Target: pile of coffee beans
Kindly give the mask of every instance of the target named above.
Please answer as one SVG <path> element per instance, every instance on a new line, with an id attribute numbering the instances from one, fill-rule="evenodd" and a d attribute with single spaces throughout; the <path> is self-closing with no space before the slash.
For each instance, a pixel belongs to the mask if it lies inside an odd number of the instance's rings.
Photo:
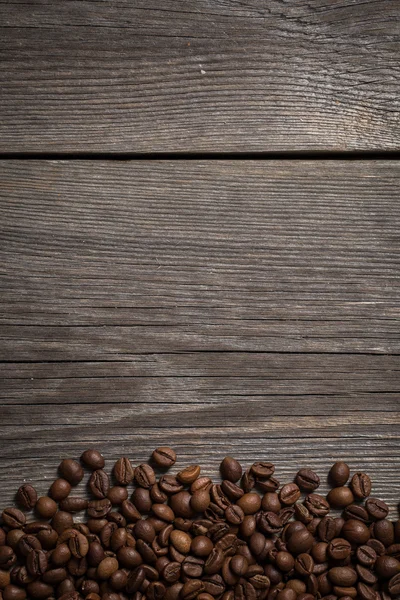
<path id="1" fill-rule="evenodd" d="M 280 485 L 272 463 L 259 461 L 246 470 L 232 457 L 225 457 L 220 466 L 222 483 L 215 483 L 202 473 L 200 465 L 190 465 L 173 475 L 165 472 L 176 463 L 176 452 L 167 446 L 155 449 L 149 463 L 133 466 L 129 458 L 123 456 L 114 465 L 111 476 L 104 469 L 104 457 L 95 449 L 86 450 L 78 461 L 68 458 L 59 464 L 59 476 L 51 485 L 47 495 L 40 498 L 32 485 L 24 483 L 16 493 L 16 506 L 3 509 L 0 531 L 0 600 L 80 600 L 315 600 L 388 600 L 400 597 L 400 521 L 388 520 L 388 506 L 384 501 L 371 496 L 371 480 L 367 474 L 358 471 L 352 475 L 344 462 L 335 463 L 328 474 L 332 488 L 326 496 L 317 493 L 320 477 L 310 468 L 299 469 L 294 481 Z M 84 477 L 87 470 L 89 499 L 74 495 L 73 489 Z M 33 516 L 28 521 L 26 514 L 33 510 Z M 331 508 L 336 509 L 335 516 L 330 515 Z"/>

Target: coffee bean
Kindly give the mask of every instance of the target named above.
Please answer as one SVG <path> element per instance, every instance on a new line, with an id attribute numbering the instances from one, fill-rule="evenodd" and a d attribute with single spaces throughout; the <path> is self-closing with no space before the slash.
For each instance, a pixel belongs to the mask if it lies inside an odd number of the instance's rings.
<path id="1" fill-rule="evenodd" d="M 34 487 L 30 484 L 23 484 L 18 490 L 16 496 L 16 502 L 26 510 L 30 510 L 35 506 L 37 499 L 37 493 Z"/>
<path id="2" fill-rule="evenodd" d="M 177 493 L 183 490 L 183 486 L 177 479 L 177 478 L 171 475 L 165 475 L 160 478 L 159 482 L 159 486 L 162 491 L 169 496 Z"/>
<path id="3" fill-rule="evenodd" d="M 308 576 L 312 574 L 315 564 L 313 558 L 309 554 L 305 553 L 300 553 L 296 558 L 294 562 L 294 567 L 297 572 L 302 576 Z"/>
<path id="4" fill-rule="evenodd" d="M 190 579 L 184 584 L 182 589 L 180 593 L 180 598 L 183 600 L 193 600 L 198 597 L 200 593 L 204 592 L 205 588 L 204 584 L 201 580 L 197 579 Z"/>
<path id="5" fill-rule="evenodd" d="M 107 496 L 110 486 L 108 474 L 106 473 L 102 469 L 93 471 L 93 472 L 89 480 L 88 486 L 92 495 L 99 499 L 103 499 Z"/>
<path id="6" fill-rule="evenodd" d="M 308 468 L 303 468 L 298 471 L 295 478 L 295 482 L 302 491 L 311 492 L 318 488 L 320 484 L 320 479 L 315 472 Z"/>
<path id="7" fill-rule="evenodd" d="M 358 594 L 361 599 L 362 600 L 377 600 L 377 595 L 374 589 L 362 582 L 357 583 L 357 590 Z"/>
<path id="8" fill-rule="evenodd" d="M 304 503 L 306 507 L 312 515 L 319 517 L 326 516 L 329 512 L 330 506 L 327 500 L 322 496 L 318 494 L 309 494 L 305 499 Z"/>
<path id="9" fill-rule="evenodd" d="M 242 476 L 242 468 L 239 462 L 230 456 L 226 456 L 223 460 L 220 465 L 220 471 L 223 479 L 227 480 L 233 483 L 239 481 Z"/>
<path id="10" fill-rule="evenodd" d="M 340 538 L 335 538 L 330 541 L 327 548 L 327 553 L 331 559 L 336 560 L 344 560 L 350 556 L 351 552 L 351 544 L 346 539 Z"/>
<path id="11" fill-rule="evenodd" d="M 226 508 L 225 513 L 225 517 L 228 522 L 234 525 L 240 525 L 243 521 L 245 516 L 244 512 L 240 506 L 235 505 L 231 505 Z"/>
<path id="12" fill-rule="evenodd" d="M 109 513 L 112 507 L 110 502 L 107 498 L 101 500 L 89 501 L 88 504 L 87 512 L 89 516 L 95 518 L 99 518 L 103 517 Z"/>
<path id="13" fill-rule="evenodd" d="M 69 494 L 71 490 L 71 484 L 67 480 L 62 478 L 59 478 L 54 481 L 49 490 L 49 496 L 54 500 L 58 502 L 66 498 Z"/>
<path id="14" fill-rule="evenodd" d="M 282 504 L 288 505 L 292 505 L 299 499 L 301 494 L 298 486 L 294 483 L 288 483 L 282 487 L 279 493 L 279 499 Z"/>
<path id="15" fill-rule="evenodd" d="M 398 573 L 400 573 L 400 562 L 395 558 L 391 556 L 379 556 L 376 560 L 375 565 L 375 569 L 378 575 L 383 578 L 388 579 L 392 577 Z"/>
<path id="16" fill-rule="evenodd" d="M 199 465 L 192 465 L 187 467 L 178 473 L 177 476 L 178 481 L 185 485 L 189 485 L 193 483 L 200 475 L 201 469 Z"/>
<path id="17" fill-rule="evenodd" d="M 153 451 L 152 456 L 153 461 L 161 468 L 169 468 L 175 464 L 176 460 L 176 452 L 172 449 L 168 447 L 159 447 Z"/>
<path id="18" fill-rule="evenodd" d="M 310 532 L 304 528 L 293 533 L 290 537 L 287 543 L 288 550 L 296 555 L 308 552 L 311 548 L 314 542 L 314 539 Z"/>
<path id="19" fill-rule="evenodd" d="M 82 466 L 75 460 L 71 459 L 63 459 L 58 468 L 61 477 L 68 481 L 72 486 L 75 486 L 83 479 L 84 473 Z"/>
<path id="20" fill-rule="evenodd" d="M 245 515 L 254 514 L 260 510 L 261 506 L 261 499 L 259 495 L 255 493 L 249 492 L 244 494 L 241 498 L 238 499 L 236 504 L 242 509 Z"/>
<path id="21" fill-rule="evenodd" d="M 48 564 L 47 556 L 44 550 L 34 549 L 29 552 L 27 557 L 26 562 L 27 569 L 30 574 L 35 577 L 43 575 L 46 572 Z"/>
<path id="22" fill-rule="evenodd" d="M 349 505 L 351 505 L 354 501 L 354 497 L 352 492 L 350 488 L 343 486 L 339 487 L 336 487 L 331 490 L 330 491 L 327 496 L 327 499 L 330 505 L 336 508 L 344 508 Z"/>
<path id="23" fill-rule="evenodd" d="M 361 472 L 359 472 L 354 474 L 351 481 L 351 488 L 355 496 L 360 499 L 363 499 L 369 496 L 371 492 L 371 481 L 368 475 Z"/>
<path id="24" fill-rule="evenodd" d="M 116 462 L 113 468 L 113 473 L 116 481 L 119 485 L 124 486 L 128 485 L 132 482 L 134 477 L 135 471 L 130 461 L 127 457 L 122 457 Z"/>
<path id="25" fill-rule="evenodd" d="M 181 517 L 187 519 L 192 518 L 194 514 L 193 510 L 191 506 L 191 494 L 186 491 L 180 491 L 170 497 L 170 506 L 174 513 L 176 517 Z"/>
<path id="26" fill-rule="evenodd" d="M 11 528 L 22 528 L 26 522 L 26 518 L 24 513 L 18 509 L 13 507 L 3 509 L 2 516 L 3 523 L 8 527 Z"/>
<path id="27" fill-rule="evenodd" d="M 367 500 L 365 505 L 368 513 L 372 518 L 377 520 L 386 518 L 389 512 L 389 508 L 386 503 L 379 499 L 374 498 L 370 497 Z"/>
<path id="28" fill-rule="evenodd" d="M 394 527 L 392 522 L 386 519 L 382 519 L 377 521 L 371 526 L 373 535 L 375 538 L 383 543 L 385 547 L 387 547 L 394 543 Z"/>
<path id="29" fill-rule="evenodd" d="M 56 513 L 58 509 L 57 503 L 53 499 L 48 496 L 43 496 L 38 499 L 36 504 L 35 509 L 39 516 L 46 519 L 51 519 Z"/>
<path id="30" fill-rule="evenodd" d="M 400 574 L 395 574 L 390 580 L 388 584 L 388 590 L 391 596 L 395 598 L 399 596 L 400 596 Z"/>
<path id="31" fill-rule="evenodd" d="M 209 492 L 206 490 L 199 490 L 193 494 L 190 500 L 190 505 L 194 512 L 203 512 L 207 509 L 209 505 L 211 500 Z"/>
<path id="32" fill-rule="evenodd" d="M 365 524 L 358 520 L 350 519 L 343 524 L 342 533 L 343 537 L 351 543 L 359 544 L 361 545 L 368 541 L 370 534 L 368 527 Z"/>
<path id="33" fill-rule="evenodd" d="M 140 464 L 135 470 L 134 474 L 137 485 L 143 488 L 148 489 L 156 483 L 156 479 L 154 471 L 150 465 L 144 464 Z"/>
<path id="34" fill-rule="evenodd" d="M 255 462 L 251 467 L 250 471 L 254 477 L 261 479 L 267 479 L 271 477 L 274 473 L 275 467 L 272 463 L 268 462 Z"/>
<path id="35" fill-rule="evenodd" d="M 88 449 L 82 453 L 80 459 L 83 464 L 92 470 L 96 470 L 103 469 L 105 465 L 104 458 L 100 452 L 94 449 Z"/>
<path id="36" fill-rule="evenodd" d="M 369 522 L 370 519 L 367 510 L 363 506 L 352 504 L 344 508 L 343 515 L 345 519 L 354 519 L 359 520 L 365 523 Z"/>
<path id="37" fill-rule="evenodd" d="M 334 464 L 331 468 L 329 472 L 329 478 L 332 483 L 335 487 L 340 487 L 345 485 L 349 478 L 350 474 L 350 469 L 348 465 L 343 461 L 339 461 Z"/>
<path id="38" fill-rule="evenodd" d="M 336 520 L 331 517 L 327 516 L 322 518 L 319 524 L 317 529 L 319 537 L 322 541 L 326 542 L 330 542 L 334 538 L 335 538 L 337 526 L 336 525 Z"/>

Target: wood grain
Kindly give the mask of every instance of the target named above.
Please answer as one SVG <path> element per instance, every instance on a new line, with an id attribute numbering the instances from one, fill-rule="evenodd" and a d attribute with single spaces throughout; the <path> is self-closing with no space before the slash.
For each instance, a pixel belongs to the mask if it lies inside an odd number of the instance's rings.
<path id="1" fill-rule="evenodd" d="M 112 0 L 31 1 L 7 0 L 0 3 L 1 50 L 0 135 L 2 152 L 206 152 L 399 150 L 399 4 L 393 1 L 321 0 L 238 2 L 234 0 L 180 0 L 146 1 Z"/>
<path id="2" fill-rule="evenodd" d="M 0 323 L 0 507 L 9 503 L 21 480 L 31 479 L 43 494 L 62 456 L 78 456 L 87 445 L 103 448 L 110 468 L 117 457 L 127 453 L 136 464 L 147 459 L 155 446 L 169 443 L 178 450 L 180 467 L 200 460 L 206 473 L 216 476 L 221 457 L 231 453 L 248 465 L 258 457 L 275 461 L 281 482 L 291 480 L 298 466 L 313 466 L 324 478 L 331 463 L 342 457 L 355 469 L 367 470 L 374 482 L 373 493 L 389 501 L 395 519 L 400 486 L 397 475 L 400 460 L 399 361 L 399 164 L 394 161 L 78 161 L 9 161 L 0 163 L 1 300 Z"/>

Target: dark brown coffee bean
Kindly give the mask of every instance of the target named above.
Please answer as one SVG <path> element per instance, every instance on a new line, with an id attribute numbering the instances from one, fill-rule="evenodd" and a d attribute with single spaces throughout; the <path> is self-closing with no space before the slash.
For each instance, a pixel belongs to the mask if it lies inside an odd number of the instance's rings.
<path id="1" fill-rule="evenodd" d="M 93 471 L 93 472 L 89 480 L 88 485 L 90 491 L 95 497 L 99 499 L 103 499 L 107 496 L 110 486 L 109 477 L 106 472 L 101 469 Z"/>
<path id="2" fill-rule="evenodd" d="M 279 493 L 279 498 L 281 503 L 285 505 L 293 505 L 299 499 L 301 494 L 298 486 L 294 483 L 285 484 L 281 489 Z"/>
<path id="3" fill-rule="evenodd" d="M 58 468 L 61 477 L 68 481 L 72 486 L 76 485 L 83 479 L 84 473 L 82 466 L 76 460 L 70 459 L 63 459 Z"/>
<path id="4" fill-rule="evenodd" d="M 222 551 L 218 548 L 214 547 L 214 548 L 208 557 L 205 563 L 204 568 L 204 572 L 209 575 L 216 574 L 221 569 L 224 559 L 224 555 Z"/>
<path id="5" fill-rule="evenodd" d="M 89 501 L 88 504 L 87 512 L 89 516 L 95 518 L 99 518 L 103 517 L 108 514 L 111 510 L 112 506 L 110 501 L 106 498 L 101 500 Z"/>
<path id="6" fill-rule="evenodd" d="M 59 506 L 61 510 L 73 513 L 79 512 L 87 509 L 88 505 L 88 501 L 81 497 L 74 497 L 68 496 L 67 498 L 61 501 Z"/>
<path id="7" fill-rule="evenodd" d="M 326 516 L 329 512 L 330 506 L 327 500 L 322 496 L 318 494 L 309 494 L 305 499 L 304 503 L 306 507 L 312 515 L 319 517 Z"/>
<path id="8" fill-rule="evenodd" d="M 48 584 L 47 584 L 38 580 L 28 584 L 26 588 L 28 595 L 28 597 L 34 600 L 43 600 L 49 598 L 54 593 L 54 588 Z"/>
<path id="9" fill-rule="evenodd" d="M 370 497 L 367 500 L 365 505 L 368 513 L 372 518 L 377 520 L 380 519 L 385 519 L 389 513 L 389 509 L 388 505 L 384 502 L 382 500 Z"/>
<path id="10" fill-rule="evenodd" d="M 161 468 L 169 468 L 175 464 L 177 458 L 176 453 L 172 448 L 168 447 L 159 447 L 153 451 L 152 456 L 153 461 Z"/>
<path id="11" fill-rule="evenodd" d="M 30 552 L 27 557 L 26 562 L 27 569 L 30 574 L 35 577 L 43 575 L 47 571 L 48 562 L 46 552 L 42 550 L 37 550 L 35 549 Z"/>
<path id="12" fill-rule="evenodd" d="M 196 492 L 201 490 L 205 490 L 209 491 L 209 488 L 210 490 L 212 484 L 212 480 L 208 477 L 202 476 L 195 480 L 191 485 L 190 490 L 193 495 Z"/>
<path id="13" fill-rule="evenodd" d="M 328 516 L 322 518 L 319 524 L 317 529 L 318 535 L 321 540 L 325 542 L 330 542 L 336 535 L 336 531 L 337 527 L 335 518 Z"/>
<path id="14" fill-rule="evenodd" d="M 372 534 L 375 538 L 383 543 L 385 547 L 387 547 L 394 543 L 394 527 L 392 522 L 386 519 L 382 519 L 375 522 L 371 527 Z"/>
<path id="15" fill-rule="evenodd" d="M 354 496 L 350 488 L 344 486 L 338 487 L 332 489 L 327 495 L 327 499 L 330 505 L 336 508 L 344 508 L 350 505 L 354 502 Z"/>
<path id="16" fill-rule="evenodd" d="M 190 505 L 194 512 L 204 512 L 208 507 L 211 501 L 210 495 L 207 490 L 199 490 L 193 494 L 190 501 Z"/>
<path id="17" fill-rule="evenodd" d="M 365 523 L 369 522 L 370 518 L 368 513 L 366 509 L 362 506 L 354 504 L 352 504 L 344 508 L 343 515 L 346 520 L 351 519 L 355 519 Z"/>
<path id="18" fill-rule="evenodd" d="M 305 506 L 304 504 L 296 503 L 294 506 L 296 519 L 305 524 L 307 524 L 311 522 L 313 518 L 313 517 Z"/>
<path id="19" fill-rule="evenodd" d="M 331 468 L 329 472 L 329 478 L 332 484 L 336 487 L 344 486 L 348 480 L 350 475 L 350 469 L 348 465 L 343 461 L 339 461 L 334 464 Z"/>
<path id="20" fill-rule="evenodd" d="M 294 563 L 294 567 L 297 572 L 302 576 L 308 576 L 312 574 L 315 564 L 313 558 L 309 554 L 305 553 L 300 553 L 296 558 Z"/>
<path id="21" fill-rule="evenodd" d="M 350 556 L 351 552 L 351 544 L 346 539 L 340 538 L 336 538 L 331 540 L 327 548 L 327 553 L 331 559 L 336 560 L 345 560 Z"/>
<path id="22" fill-rule="evenodd" d="M 355 496 L 360 499 L 363 499 L 369 496 L 371 492 L 371 481 L 368 475 L 362 472 L 358 472 L 353 475 L 350 486 Z"/>
<path id="23" fill-rule="evenodd" d="M 238 499 L 236 503 L 243 511 L 245 515 L 254 514 L 260 510 L 261 506 L 261 500 L 260 496 L 256 493 L 249 492 L 244 494 L 241 498 Z"/>
<path id="24" fill-rule="evenodd" d="M 49 496 L 54 500 L 58 502 L 66 498 L 69 494 L 71 490 L 71 484 L 67 480 L 62 478 L 57 478 L 52 484 L 49 490 Z"/>
<path id="25" fill-rule="evenodd" d="M 128 492 L 125 486 L 114 486 L 109 489 L 109 490 L 107 494 L 107 497 L 113 505 L 121 505 L 128 497 Z"/>
<path id="26" fill-rule="evenodd" d="M 356 554 L 357 560 L 361 565 L 372 568 L 375 563 L 377 557 L 376 553 L 374 549 L 367 545 L 362 545 L 357 548 Z"/>
<path id="27" fill-rule="evenodd" d="M 357 583 L 357 591 L 359 596 L 361 600 L 377 600 L 377 595 L 374 589 L 362 582 Z"/>
<path id="28" fill-rule="evenodd" d="M 94 449 L 90 449 L 85 451 L 84 451 L 80 458 L 81 462 L 83 462 L 89 469 L 94 470 L 99 470 L 104 468 L 105 464 L 104 458 L 100 452 Z"/>
<path id="29" fill-rule="evenodd" d="M 255 478 L 263 479 L 267 479 L 271 477 L 274 473 L 275 467 L 272 463 L 268 462 L 256 462 L 251 466 L 250 470 L 252 474 Z"/>
<path id="30" fill-rule="evenodd" d="M 302 529 L 293 533 L 290 537 L 287 543 L 288 550 L 296 555 L 308 552 L 311 548 L 314 542 L 314 539 L 310 532 L 306 529 Z"/>
<path id="31" fill-rule="evenodd" d="M 245 516 L 244 512 L 241 507 L 233 504 L 226 508 L 225 513 L 225 517 L 228 522 L 234 525 L 240 525 L 243 521 Z"/>
<path id="32" fill-rule="evenodd" d="M 180 517 L 186 519 L 191 519 L 194 514 L 193 510 L 191 506 L 191 494 L 186 491 L 180 491 L 170 497 L 170 505 L 176 517 Z"/>
<path id="33" fill-rule="evenodd" d="M 400 562 L 395 558 L 391 556 L 379 556 L 376 560 L 374 568 L 378 575 L 384 579 L 388 579 L 392 577 L 398 573 L 400 573 Z"/>
<path id="34" fill-rule="evenodd" d="M 274 477 L 272 476 L 271 478 L 265 479 L 256 478 L 255 483 L 256 488 L 262 492 L 262 493 L 271 492 L 275 492 L 279 490 L 280 484 L 278 480 Z"/>
<path id="35" fill-rule="evenodd" d="M 158 485 L 162 491 L 169 496 L 177 493 L 183 490 L 183 486 L 174 476 L 170 475 L 165 475 L 160 478 Z"/>
<path id="36" fill-rule="evenodd" d="M 205 587 L 203 582 L 199 579 L 190 579 L 184 584 L 182 589 L 180 593 L 181 600 L 193 600 L 198 597 L 199 594 L 205 591 Z"/>
<path id="37" fill-rule="evenodd" d="M 37 493 L 34 487 L 30 484 L 23 484 L 18 490 L 16 496 L 16 502 L 26 510 L 30 510 L 35 506 L 37 499 Z"/>
<path id="38" fill-rule="evenodd" d="M 370 537 L 370 533 L 368 528 L 365 524 L 358 520 L 350 519 L 343 524 L 342 533 L 343 537 L 349 541 L 349 542 L 361 545 L 366 543 Z"/>
<path id="39" fill-rule="evenodd" d="M 122 457 L 116 462 L 113 468 L 113 473 L 116 481 L 119 485 L 124 486 L 128 485 L 132 482 L 134 477 L 135 471 L 130 461 L 127 457 Z"/>
<path id="40" fill-rule="evenodd" d="M 328 576 L 333 585 L 345 587 L 351 587 L 356 583 L 357 579 L 357 574 L 355 570 L 349 567 L 334 567 L 329 570 Z"/>
<path id="41" fill-rule="evenodd" d="M 311 492 L 318 488 L 320 484 L 320 479 L 315 472 L 308 468 L 304 468 L 299 470 L 295 478 L 295 482 L 302 491 Z"/>
<path id="42" fill-rule="evenodd" d="M 191 465 L 182 470 L 177 474 L 177 478 L 179 482 L 185 485 L 190 485 L 197 480 L 200 474 L 201 470 L 200 465 Z"/>
<path id="43" fill-rule="evenodd" d="M 376 575 L 370 570 L 363 566 L 358 564 L 357 566 L 356 564 L 356 570 L 359 580 L 360 580 L 368 585 L 374 585 L 377 581 L 378 579 Z"/>
<path id="44" fill-rule="evenodd" d="M 286 525 L 290 520 L 293 516 L 295 511 L 293 506 L 287 506 L 283 508 L 278 512 L 278 515 L 282 523 L 282 525 Z"/>
<path id="45" fill-rule="evenodd" d="M 400 596 L 400 574 L 395 574 L 390 580 L 388 584 L 388 590 L 392 598 L 396 598 L 396 597 Z"/>
<path id="46" fill-rule="evenodd" d="M 137 485 L 143 488 L 148 489 L 156 483 L 156 479 L 154 471 L 150 465 L 146 464 L 142 464 L 135 468 L 134 474 Z"/>
<path id="47" fill-rule="evenodd" d="M 0 568 L 3 569 L 7 569 L 11 567 L 16 561 L 16 556 L 11 546 L 4 545 L 0 547 Z"/>
<path id="48" fill-rule="evenodd" d="M 18 509 L 13 507 L 11 507 L 3 510 L 2 514 L 2 518 L 3 522 L 7 527 L 12 528 L 23 528 L 26 522 L 26 517 L 24 513 Z"/>
<path id="49" fill-rule="evenodd" d="M 230 456 L 226 456 L 223 460 L 220 465 L 220 470 L 222 478 L 231 482 L 235 483 L 241 479 L 242 475 L 242 468 L 239 462 L 235 459 Z"/>

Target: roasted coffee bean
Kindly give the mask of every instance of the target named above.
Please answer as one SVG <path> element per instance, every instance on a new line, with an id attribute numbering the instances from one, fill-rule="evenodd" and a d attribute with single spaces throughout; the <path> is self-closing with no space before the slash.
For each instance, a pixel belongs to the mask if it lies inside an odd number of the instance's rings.
<path id="1" fill-rule="evenodd" d="M 395 598 L 399 596 L 400 596 L 400 573 L 395 575 L 390 579 L 390 580 L 388 584 L 388 590 L 391 596 L 391 597 Z"/>
<path id="2" fill-rule="evenodd" d="M 282 525 L 286 525 L 290 520 L 293 516 L 295 511 L 293 506 L 287 506 L 283 508 L 278 512 L 278 515 L 282 523 Z"/>
<path id="3" fill-rule="evenodd" d="M 320 483 L 320 479 L 315 472 L 308 468 L 304 468 L 299 470 L 295 478 L 295 482 L 302 491 L 311 492 L 318 488 Z"/>
<path id="4" fill-rule="evenodd" d="M 99 518 L 103 517 L 108 514 L 111 510 L 112 506 L 110 501 L 106 498 L 101 500 L 89 501 L 88 504 L 87 512 L 89 516 L 95 518 Z"/>
<path id="5" fill-rule="evenodd" d="M 368 513 L 366 509 L 362 506 L 354 504 L 351 504 L 344 509 L 343 513 L 344 519 L 355 519 L 365 523 L 369 522 L 370 518 Z"/>
<path id="6" fill-rule="evenodd" d="M 127 457 L 122 457 L 116 462 L 113 468 L 113 474 L 116 481 L 119 485 L 124 486 L 128 485 L 132 482 L 134 477 L 135 471 L 130 461 Z"/>
<path id="7" fill-rule="evenodd" d="M 134 476 L 137 485 L 143 488 L 148 489 L 156 483 L 156 479 L 154 471 L 150 465 L 146 464 L 142 464 L 135 468 Z"/>
<path id="8" fill-rule="evenodd" d="M 208 507 L 211 501 L 210 495 L 207 490 L 197 490 L 192 496 L 190 500 L 190 505 L 194 512 L 204 512 Z"/>
<path id="9" fill-rule="evenodd" d="M 156 465 L 162 468 L 169 468 L 175 464 L 177 458 L 176 453 L 172 448 L 166 447 L 160 447 L 155 449 L 152 454 L 152 458 Z"/>
<path id="10" fill-rule="evenodd" d="M 263 479 L 257 478 L 255 482 L 255 487 L 263 493 L 270 492 L 275 492 L 279 490 L 280 484 L 278 480 L 275 477 L 271 476 L 271 477 L 267 479 Z"/>
<path id="11" fill-rule="evenodd" d="M 318 494 L 309 494 L 305 499 L 304 503 L 306 507 L 312 515 L 319 517 L 326 516 L 329 512 L 330 506 L 327 500 L 322 496 Z"/>
<path id="12" fill-rule="evenodd" d="M 242 468 L 239 462 L 230 456 L 226 456 L 223 460 L 220 465 L 220 470 L 222 478 L 231 482 L 235 483 L 241 479 L 242 475 Z"/>
<path id="13" fill-rule="evenodd" d="M 26 510 L 30 510 L 35 506 L 37 499 L 37 493 L 34 487 L 30 484 L 23 484 L 18 490 L 16 496 L 16 502 Z"/>
<path id="14" fill-rule="evenodd" d="M 121 505 L 128 497 L 128 492 L 126 487 L 122 486 L 114 486 L 109 489 L 109 490 L 107 494 L 107 497 L 113 505 Z"/>
<path id="15" fill-rule="evenodd" d="M 235 505 L 231 505 L 225 509 L 225 517 L 228 522 L 234 525 L 240 525 L 243 521 L 245 516 L 244 512 L 240 506 Z"/>
<path id="16" fill-rule="evenodd" d="M 362 472 L 358 472 L 353 475 L 350 486 L 355 496 L 360 499 L 363 499 L 369 496 L 371 492 L 371 481 L 368 475 Z"/>
<path id="17" fill-rule="evenodd" d="M 315 564 L 313 558 L 309 554 L 305 553 L 300 553 L 296 558 L 294 562 L 294 567 L 297 573 L 298 573 L 302 576 L 308 576 L 312 574 L 314 569 Z"/>
<path id="18" fill-rule="evenodd" d="M 68 481 L 72 486 L 75 486 L 83 479 L 84 473 L 82 466 L 76 460 L 70 459 L 63 459 L 58 468 L 61 477 Z"/>
<path id="19" fill-rule="evenodd" d="M 268 462 L 256 462 L 251 466 L 250 470 L 254 477 L 261 479 L 267 479 L 271 477 L 274 473 L 275 467 L 272 463 Z"/>
<path id="20" fill-rule="evenodd" d="M 354 519 L 350 519 L 343 524 L 342 533 L 343 537 L 352 543 L 363 545 L 370 537 L 370 533 L 368 528 L 363 522 Z"/>
<path id="21" fill-rule="evenodd" d="M 241 498 L 238 499 L 236 503 L 243 511 L 245 515 L 254 514 L 260 510 L 261 506 L 261 500 L 260 496 L 256 493 L 249 492 L 244 494 Z"/>
<path id="22" fill-rule="evenodd" d="M 171 475 L 165 475 L 160 478 L 158 483 L 161 490 L 166 494 L 170 496 L 179 492 L 183 490 L 183 486 L 177 479 L 177 478 Z"/>
<path id="23" fill-rule="evenodd" d="M 375 566 L 375 570 L 379 576 L 383 578 L 388 579 L 392 577 L 398 573 L 400 573 L 400 562 L 395 558 L 391 556 L 380 556 L 376 558 Z"/>
<path id="24" fill-rule="evenodd" d="M 26 522 L 26 517 L 24 513 L 18 509 L 13 507 L 3 509 L 2 516 L 1 514 L 3 522 L 7 527 L 12 528 L 23 528 Z"/>
<path id="25" fill-rule="evenodd" d="M 382 519 L 377 521 L 371 526 L 373 535 L 375 538 L 383 543 L 385 547 L 387 547 L 394 543 L 394 527 L 392 522 L 386 519 Z"/>
<path id="26" fill-rule="evenodd" d="M 92 470 L 96 470 L 103 469 L 105 465 L 104 458 L 100 452 L 94 449 L 88 449 L 82 453 L 80 459 L 83 464 Z"/>
<path id="27" fill-rule="evenodd" d="M 377 577 L 372 571 L 361 565 L 356 565 L 356 570 L 359 580 L 369 585 L 375 585 L 378 579 Z"/>
<path id="28" fill-rule="evenodd" d="M 333 585 L 345 587 L 349 587 L 354 585 L 357 580 L 357 574 L 355 570 L 349 567 L 333 567 L 328 572 L 328 576 Z"/>
<path id="29" fill-rule="evenodd" d="M 87 509 L 88 505 L 88 501 L 86 499 L 79 497 L 75 497 L 69 496 L 60 502 L 59 506 L 61 510 L 73 513 L 79 512 Z"/>
<path id="30" fill-rule="evenodd" d="M 110 486 L 109 477 L 106 472 L 101 469 L 93 471 L 93 472 L 89 480 L 88 486 L 90 491 L 95 497 L 99 499 L 103 499 L 107 496 Z"/>
<path id="31" fill-rule="evenodd" d="M 16 556 L 11 546 L 4 545 L 0 547 L 0 568 L 3 569 L 7 569 L 11 567 L 16 561 Z"/>
<path id="32" fill-rule="evenodd" d="M 331 517 L 327 516 L 322 518 L 319 524 L 317 529 L 318 535 L 321 540 L 325 542 L 330 542 L 336 535 L 337 526 L 336 524 L 336 520 Z"/>
<path id="33" fill-rule="evenodd" d="M 193 494 L 198 491 L 203 490 L 209 491 L 209 488 L 210 490 L 212 484 L 212 480 L 208 477 L 202 476 L 193 482 L 190 488 L 190 492 Z"/>
<path id="34" fill-rule="evenodd" d="M 42 550 L 35 549 L 30 551 L 27 557 L 26 562 L 27 569 L 30 574 L 35 577 L 43 575 L 47 571 L 48 562 L 46 552 Z"/>
<path id="35" fill-rule="evenodd" d="M 294 483 L 285 484 L 281 489 L 279 493 L 279 499 L 282 504 L 287 505 L 293 505 L 299 499 L 301 494 L 299 487 Z"/>
<path id="36" fill-rule="evenodd" d="M 354 496 L 350 488 L 343 486 L 339 487 L 335 487 L 327 494 L 327 499 L 330 505 L 336 508 L 344 508 L 350 505 L 354 502 Z"/>
<path id="37" fill-rule="evenodd" d="M 327 549 L 327 553 L 330 558 L 334 560 L 344 560 L 350 556 L 351 552 L 351 544 L 346 539 L 340 538 L 335 538 L 329 542 Z"/>
<path id="38" fill-rule="evenodd" d="M 71 490 L 71 484 L 67 480 L 62 478 L 57 478 L 52 484 L 49 490 L 49 496 L 54 500 L 58 502 L 66 498 L 69 494 Z"/>
<path id="39" fill-rule="evenodd" d="M 362 582 L 357 583 L 357 591 L 359 596 L 361 600 L 378 600 L 377 594 L 374 589 Z"/>
<path id="40" fill-rule="evenodd" d="M 189 519 L 194 516 L 194 512 L 191 506 L 191 494 L 186 491 L 180 491 L 170 497 L 170 506 L 174 513 L 176 517 L 180 517 L 185 519 Z"/>
<path id="41" fill-rule="evenodd" d="M 386 518 L 389 512 L 389 508 L 386 503 L 381 500 L 375 498 L 369 497 L 366 502 L 365 506 L 366 506 L 367 511 L 372 518 L 377 520 Z"/>
<path id="42" fill-rule="evenodd" d="M 329 472 L 329 478 L 332 484 L 336 487 L 344 486 L 348 480 L 350 475 L 350 469 L 348 465 L 343 461 L 339 461 L 334 464 L 331 468 Z"/>
<path id="43" fill-rule="evenodd" d="M 201 469 L 199 465 L 192 465 L 187 467 L 178 473 L 177 476 L 178 481 L 185 485 L 191 485 L 194 481 L 198 479 L 199 475 L 200 475 Z"/>
<path id="44" fill-rule="evenodd" d="M 217 506 L 223 510 L 230 506 L 230 502 L 223 492 L 220 485 L 216 484 L 215 484 L 211 486 L 210 490 L 210 494 L 212 502 L 216 504 Z"/>
<path id="45" fill-rule="evenodd" d="M 314 542 L 314 539 L 310 532 L 306 529 L 302 529 L 295 532 L 291 535 L 287 543 L 288 551 L 297 555 L 299 554 L 308 552 L 311 548 Z"/>
<path id="46" fill-rule="evenodd" d="M 374 549 L 367 545 L 362 545 L 357 548 L 356 554 L 357 560 L 361 565 L 372 568 L 376 561 L 377 555 Z"/>

